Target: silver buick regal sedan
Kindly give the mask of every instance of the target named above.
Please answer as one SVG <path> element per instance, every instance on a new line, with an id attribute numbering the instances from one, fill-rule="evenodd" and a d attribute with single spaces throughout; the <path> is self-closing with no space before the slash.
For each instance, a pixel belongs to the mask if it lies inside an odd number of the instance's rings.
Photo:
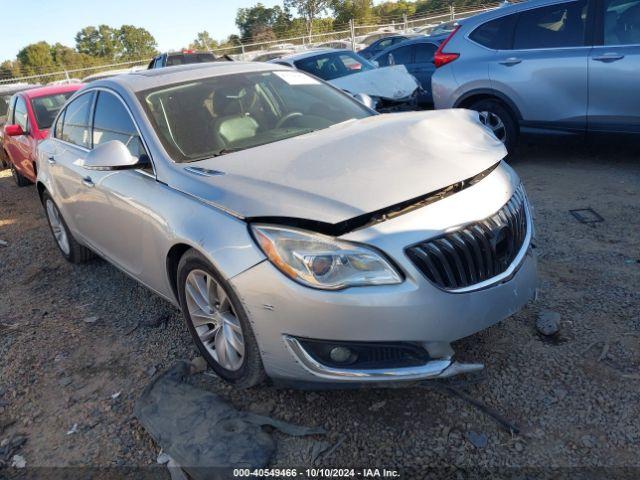
<path id="1" fill-rule="evenodd" d="M 39 145 L 37 186 L 56 243 L 66 260 L 80 263 L 96 253 L 180 308 L 197 346 L 219 376 L 241 387 L 253 386 L 268 377 L 278 382 L 314 387 L 431 379 L 479 369 L 482 365 L 456 363 L 450 342 L 482 330 L 518 311 L 535 296 L 537 278 L 535 258 L 531 250 L 532 220 L 526 194 L 516 173 L 504 162 L 505 148 L 477 119 L 477 112 L 458 110 L 379 115 L 335 88 L 304 73 L 277 65 L 228 62 L 143 71 L 91 83 L 72 97 L 59 114 L 48 138 Z"/>

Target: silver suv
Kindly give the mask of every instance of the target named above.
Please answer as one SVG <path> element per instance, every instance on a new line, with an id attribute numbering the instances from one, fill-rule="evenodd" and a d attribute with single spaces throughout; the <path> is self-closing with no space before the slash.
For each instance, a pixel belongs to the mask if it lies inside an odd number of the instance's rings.
<path id="1" fill-rule="evenodd" d="M 638 73 L 640 69 L 640 0 L 584 0 L 564 1 L 534 0 L 500 8 L 468 19 L 459 26 L 441 46 L 434 59 L 437 68 L 432 80 L 435 109 L 461 107 L 479 111 L 481 118 L 506 145 L 509 150 L 513 149 L 520 134 L 530 133 L 582 135 L 586 133 L 640 133 L 640 93 L 638 89 Z"/>

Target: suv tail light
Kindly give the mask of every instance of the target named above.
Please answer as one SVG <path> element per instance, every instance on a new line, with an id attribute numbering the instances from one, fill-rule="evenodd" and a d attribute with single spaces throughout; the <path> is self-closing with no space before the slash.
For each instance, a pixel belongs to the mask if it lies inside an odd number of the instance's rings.
<path id="1" fill-rule="evenodd" d="M 440 45 L 434 55 L 434 63 L 436 68 L 443 66 L 459 58 L 460 54 L 458 53 L 447 53 L 443 52 L 444 48 L 460 27 L 458 24 L 454 29 L 448 36 Z"/>

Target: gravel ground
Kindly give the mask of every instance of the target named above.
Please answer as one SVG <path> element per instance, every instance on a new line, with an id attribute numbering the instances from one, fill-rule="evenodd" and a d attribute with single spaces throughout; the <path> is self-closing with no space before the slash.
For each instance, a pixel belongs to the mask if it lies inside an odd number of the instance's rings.
<path id="1" fill-rule="evenodd" d="M 525 148 L 511 162 L 521 175 L 536 209 L 537 246 L 540 257 L 541 287 L 539 301 L 507 320 L 456 345 L 461 359 L 486 363 L 484 374 L 451 382 L 522 428 L 520 434 L 512 435 L 468 402 L 446 394 L 442 389 L 418 386 L 400 389 L 303 392 L 266 386 L 237 392 L 211 375 L 199 375 L 195 381 L 216 392 L 238 408 L 255 411 L 300 424 L 324 426 L 329 435 L 295 440 L 277 433 L 278 449 L 272 467 L 313 465 L 311 450 L 318 441 L 341 442 L 331 453 L 315 460 L 321 466 L 460 467 L 639 466 L 640 420 L 640 166 L 637 149 Z M 177 360 L 197 356 L 179 312 L 102 260 L 76 267 L 65 262 L 55 248 L 34 188 L 16 188 L 7 169 L 0 173 L 0 238 L 9 244 L 0 248 L 0 435 L 3 446 L 21 436 L 27 440 L 13 452 L 23 456 L 28 466 L 141 466 L 155 463 L 159 448 L 132 415 L 133 404 L 151 378 Z M 537 314 L 547 309 L 560 313 L 560 335 L 549 341 L 535 332 Z M 592 206 L 605 221 L 591 226 L 578 223 L 567 210 Z"/>

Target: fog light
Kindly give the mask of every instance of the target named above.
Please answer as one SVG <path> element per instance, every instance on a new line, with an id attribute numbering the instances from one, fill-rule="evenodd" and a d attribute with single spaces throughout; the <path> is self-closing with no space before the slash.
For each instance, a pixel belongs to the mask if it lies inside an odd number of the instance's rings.
<path id="1" fill-rule="evenodd" d="M 333 362 L 338 363 L 344 363 L 351 362 L 355 360 L 356 354 L 346 347 L 340 346 L 336 346 L 338 347 L 333 347 L 330 351 L 330 357 Z"/>

